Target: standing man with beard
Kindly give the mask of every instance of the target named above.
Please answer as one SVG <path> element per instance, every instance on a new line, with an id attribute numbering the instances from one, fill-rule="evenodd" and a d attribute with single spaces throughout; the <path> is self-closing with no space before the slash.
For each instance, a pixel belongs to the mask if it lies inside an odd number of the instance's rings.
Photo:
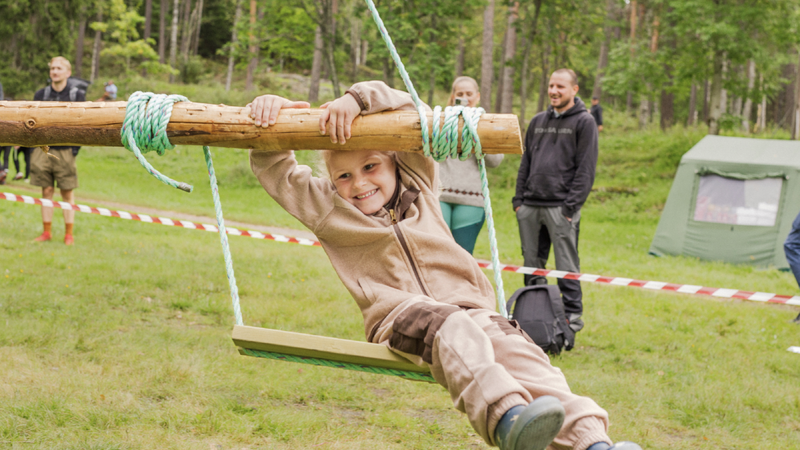
<path id="1" fill-rule="evenodd" d="M 550 101 L 547 111 L 537 114 L 531 121 L 525 137 L 525 149 L 519 170 L 513 204 L 518 220 L 524 263 L 528 267 L 545 268 L 546 259 L 539 256 L 540 229 L 545 226 L 549 233 L 555 255 L 556 269 L 560 271 L 579 272 L 580 268 L 577 245 L 581 208 L 588 196 L 593 185 L 598 155 L 598 128 L 582 100 L 576 96 L 579 90 L 577 76 L 572 69 L 558 69 L 551 75 L 548 92 Z M 576 332 L 583 328 L 582 314 L 583 308 L 580 281 L 559 279 L 558 284 L 561 291 L 566 315 L 572 329 Z M 539 276 L 525 275 L 525 285 L 545 284 L 546 280 Z"/>
<path id="2" fill-rule="evenodd" d="M 80 147 L 64 146 L 49 147 L 49 152 L 45 153 L 41 147 L 34 148 L 30 161 L 31 175 L 31 185 L 42 187 L 42 198 L 52 200 L 54 195 L 55 185 L 60 189 L 62 200 L 69 203 L 75 203 L 73 192 L 78 186 L 76 159 Z M 61 55 L 51 59 L 49 66 L 50 84 L 36 92 L 34 96 L 34 101 L 49 101 L 82 102 L 86 101 L 84 90 L 70 82 L 71 70 L 71 63 Z M 42 206 L 43 233 L 34 240 L 38 243 L 52 240 L 51 227 L 54 213 L 52 207 Z M 66 245 L 73 245 L 74 210 L 64 209 L 65 234 L 64 241 Z"/>

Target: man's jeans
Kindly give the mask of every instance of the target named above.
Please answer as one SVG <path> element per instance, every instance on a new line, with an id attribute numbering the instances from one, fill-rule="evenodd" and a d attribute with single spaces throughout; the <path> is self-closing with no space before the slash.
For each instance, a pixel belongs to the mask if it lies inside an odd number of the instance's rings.
<path id="1" fill-rule="evenodd" d="M 785 255 L 792 272 L 800 286 L 800 214 L 798 214 L 793 223 L 792 228 L 784 244 Z"/>

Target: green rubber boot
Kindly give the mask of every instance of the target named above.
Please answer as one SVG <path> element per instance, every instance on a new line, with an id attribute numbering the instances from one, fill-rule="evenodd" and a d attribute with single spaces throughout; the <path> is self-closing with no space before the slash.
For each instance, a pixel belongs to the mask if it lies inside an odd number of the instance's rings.
<path id="1" fill-rule="evenodd" d="M 499 422 L 495 430 L 495 441 L 501 450 L 544 450 L 559 433 L 565 417 L 565 410 L 557 398 L 550 396 L 543 396 L 535 400 L 527 406 L 517 406 L 506 412 Z"/>

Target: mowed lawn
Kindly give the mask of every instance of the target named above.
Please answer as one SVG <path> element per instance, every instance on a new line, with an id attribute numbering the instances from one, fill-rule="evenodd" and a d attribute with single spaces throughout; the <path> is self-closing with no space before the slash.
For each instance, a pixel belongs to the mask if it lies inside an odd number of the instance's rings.
<path id="1" fill-rule="evenodd" d="M 42 231 L 38 207 L 2 201 L 0 211 L 0 449 L 394 449 L 486 448 L 440 386 L 375 375 L 238 356 L 229 336 L 234 318 L 217 234 L 78 213 L 75 247 L 63 246 L 63 222 L 57 210 L 54 242 L 42 244 L 30 242 Z M 798 308 L 584 283 L 586 328 L 578 335 L 576 350 L 554 359 L 576 393 L 592 397 L 611 414 L 611 438 L 637 441 L 646 449 L 800 449 L 800 355 L 788 352 L 787 347 L 800 344 L 800 327 L 790 323 Z M 675 257 L 656 258 L 646 255 L 680 155 L 703 136 L 697 131 L 677 130 L 668 134 L 631 132 L 603 135 L 596 187 L 615 188 L 593 194 L 583 211 L 580 239 L 583 271 L 587 273 L 795 295 L 799 289 L 790 273 Z M 364 341 L 361 314 L 336 276 L 321 249 L 241 237 L 230 239 L 246 324 Z M 78 158 L 81 181 L 77 202 L 88 204 L 111 202 L 214 216 L 201 149 L 181 147 L 164 157 L 151 156 L 153 164 L 167 174 L 195 184 L 195 193 L 187 194 L 159 184 L 123 149 L 84 148 Z M 214 149 L 224 209 L 228 219 L 297 229 L 301 225 L 278 208 L 252 177 L 245 150 Z M 519 157 L 508 157 L 492 175 L 492 190 L 503 262 L 521 264 L 516 224 L 510 204 Z M 506 296 L 522 285 L 521 276 L 504 274 Z M 485 229 L 475 254 L 489 259 Z M 11 182 L 4 191 L 30 194 Z M 300 153 L 301 160 L 313 162 L 313 154 Z"/>

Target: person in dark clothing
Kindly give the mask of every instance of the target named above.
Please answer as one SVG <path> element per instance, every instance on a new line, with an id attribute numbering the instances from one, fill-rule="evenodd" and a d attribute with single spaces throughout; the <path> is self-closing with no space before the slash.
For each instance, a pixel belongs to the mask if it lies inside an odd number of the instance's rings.
<path id="1" fill-rule="evenodd" d="M 603 132 L 603 109 L 599 102 L 599 98 L 593 97 L 591 101 L 591 105 L 590 112 L 595 121 L 599 132 Z"/>
<path id="2" fill-rule="evenodd" d="M 29 183 L 30 173 L 30 159 L 33 148 L 20 146 L 13 151 L 13 160 L 16 172 L 16 176 L 12 180 L 16 181 L 24 178 Z M 9 168 L 8 157 L 8 153 L 4 153 L 4 167 Z M 21 168 L 20 154 L 25 165 L 25 169 L 24 174 Z"/>
<path id="3" fill-rule="evenodd" d="M 3 155 L 4 165 L 0 169 L 0 185 L 4 185 L 7 176 L 8 170 L 8 155 L 11 151 L 11 146 L 0 146 L 0 155 Z M 3 92 L 2 83 L 0 83 L 0 101 L 4 100 L 4 96 Z"/>
<path id="4" fill-rule="evenodd" d="M 792 272 L 799 286 L 800 284 L 800 215 L 799 213 L 795 219 L 794 219 L 791 230 L 784 243 L 785 256 Z M 800 314 L 792 321 L 799 324 L 800 324 Z"/>
<path id="5" fill-rule="evenodd" d="M 78 187 L 76 157 L 80 147 L 74 147 L 52 146 L 47 154 L 42 148 L 34 148 L 31 157 L 31 185 L 42 187 L 42 198 L 53 200 L 54 186 L 58 185 L 63 201 L 74 204 L 73 190 Z M 51 84 L 36 92 L 34 96 L 34 101 L 55 101 L 78 102 L 86 101 L 86 92 L 74 83 L 70 83 L 71 65 L 65 57 L 57 56 L 49 62 Z M 34 241 L 41 242 L 52 240 L 51 229 L 53 214 L 53 207 L 42 207 L 43 233 Z M 64 243 L 71 246 L 74 242 L 73 234 L 74 211 L 64 209 L 65 233 Z"/>
<path id="6" fill-rule="evenodd" d="M 547 259 L 541 257 L 540 236 L 542 226 L 546 227 L 554 249 L 556 270 L 572 272 L 579 272 L 580 268 L 577 244 L 581 209 L 589 194 L 594 181 L 598 152 L 598 133 L 596 124 L 580 98 L 576 97 L 579 89 L 575 72 L 569 69 L 559 69 L 551 75 L 548 92 L 551 101 L 547 111 L 537 114 L 531 121 L 525 137 L 525 149 L 519 169 L 515 195 L 512 202 L 517 215 L 525 266 L 544 269 Z M 583 326 L 582 316 L 583 310 L 580 281 L 559 279 L 558 284 L 562 292 L 565 309 L 571 328 L 577 333 Z M 525 285 L 542 284 L 542 277 L 525 275 Z"/>

